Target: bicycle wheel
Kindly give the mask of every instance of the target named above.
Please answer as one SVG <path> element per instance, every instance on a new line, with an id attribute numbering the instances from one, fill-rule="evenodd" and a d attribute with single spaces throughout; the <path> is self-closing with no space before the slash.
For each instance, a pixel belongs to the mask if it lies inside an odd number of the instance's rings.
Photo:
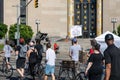
<path id="1" fill-rule="evenodd" d="M 44 72 L 44 68 L 42 64 L 36 64 L 34 68 L 35 74 L 37 77 L 43 77 Z"/>
<path id="2" fill-rule="evenodd" d="M 70 69 L 66 72 L 68 72 L 69 80 L 73 80 L 75 76 L 75 71 L 72 69 Z"/>
<path id="3" fill-rule="evenodd" d="M 63 70 L 60 74 L 59 76 L 59 80 L 72 80 L 70 78 L 67 70 Z"/>
<path id="4" fill-rule="evenodd" d="M 77 75 L 75 78 L 75 80 L 85 80 L 86 78 L 85 77 L 85 73 L 83 72 L 81 72 L 78 74 Z"/>
<path id="5" fill-rule="evenodd" d="M 8 63 L 9 68 L 8 69 L 5 63 L 4 70 L 4 75 L 8 78 L 10 78 L 13 74 L 13 69 L 11 65 L 9 64 Z"/>

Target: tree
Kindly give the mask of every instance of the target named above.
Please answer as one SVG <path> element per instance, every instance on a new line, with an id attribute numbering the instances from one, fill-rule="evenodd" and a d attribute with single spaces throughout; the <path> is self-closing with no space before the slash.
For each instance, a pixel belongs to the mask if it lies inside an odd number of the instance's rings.
<path id="1" fill-rule="evenodd" d="M 119 37 L 120 35 L 120 24 L 117 28 L 117 31 Z"/>
<path id="2" fill-rule="evenodd" d="M 31 27 L 27 25 L 20 24 L 19 26 L 20 30 L 20 37 L 24 38 L 25 40 L 26 41 L 32 38 L 33 34 L 33 31 Z M 17 32 L 17 25 L 15 24 L 10 26 L 9 34 L 9 38 L 13 40 L 15 39 L 15 32 Z"/>
<path id="3" fill-rule="evenodd" d="M 5 24 L 0 23 L 0 38 L 6 37 L 5 36 L 8 30 L 8 26 Z"/>
<path id="4" fill-rule="evenodd" d="M 114 31 L 111 33 L 117 34 L 116 30 L 112 30 Z"/>

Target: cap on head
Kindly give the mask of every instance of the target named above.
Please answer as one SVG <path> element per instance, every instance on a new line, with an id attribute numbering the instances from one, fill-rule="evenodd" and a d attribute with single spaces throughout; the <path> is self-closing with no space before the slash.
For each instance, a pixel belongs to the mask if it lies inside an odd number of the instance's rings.
<path id="1" fill-rule="evenodd" d="M 105 41 L 110 40 L 114 40 L 114 38 L 112 34 L 106 34 L 105 39 Z"/>
<path id="2" fill-rule="evenodd" d="M 24 41 L 25 43 L 24 38 L 20 38 L 19 41 L 20 43 L 24 43 Z"/>
<path id="3" fill-rule="evenodd" d="M 74 38 L 73 37 L 72 42 L 76 43 L 78 41 L 76 40 L 78 39 Z"/>

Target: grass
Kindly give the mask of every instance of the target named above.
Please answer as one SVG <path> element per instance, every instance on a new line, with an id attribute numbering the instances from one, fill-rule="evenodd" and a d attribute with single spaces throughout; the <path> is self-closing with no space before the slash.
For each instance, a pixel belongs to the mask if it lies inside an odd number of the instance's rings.
<path id="1" fill-rule="evenodd" d="M 0 51 L 2 51 L 4 46 L 4 44 L 0 44 Z"/>

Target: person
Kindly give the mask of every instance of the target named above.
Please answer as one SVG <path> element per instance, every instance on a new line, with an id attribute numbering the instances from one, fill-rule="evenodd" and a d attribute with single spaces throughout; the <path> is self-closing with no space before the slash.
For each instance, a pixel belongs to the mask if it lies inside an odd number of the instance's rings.
<path id="1" fill-rule="evenodd" d="M 46 61 L 45 74 L 44 80 L 47 80 L 49 74 L 50 75 L 52 76 L 52 80 L 55 80 L 54 69 L 55 71 L 55 63 L 56 55 L 54 51 L 54 50 L 51 49 L 51 45 L 52 44 L 48 43 L 47 43 L 46 47 L 47 45 L 46 57 Z"/>
<path id="2" fill-rule="evenodd" d="M 20 79 L 24 79 L 24 70 L 26 58 L 27 46 L 26 44 L 25 46 L 25 42 L 24 38 L 21 38 L 19 39 L 20 45 L 17 46 L 16 52 L 15 52 L 17 56 L 16 65 L 16 69 L 17 71 L 20 75 Z"/>
<path id="3" fill-rule="evenodd" d="M 42 57 L 43 51 L 44 53 L 43 47 L 40 40 L 36 40 L 35 50 L 36 49 L 38 53 L 38 61 L 37 59 L 38 63 L 41 63 L 42 59 L 43 55 Z"/>
<path id="4" fill-rule="evenodd" d="M 105 41 L 108 46 L 106 50 L 104 51 L 105 63 L 105 68 L 106 66 L 105 72 L 105 76 L 104 80 L 120 80 L 120 49 L 115 46 L 114 43 L 114 38 L 112 34 L 106 34 L 105 39 Z"/>
<path id="5" fill-rule="evenodd" d="M 89 53 L 87 55 L 88 57 L 92 54 L 94 53 L 94 47 L 93 45 L 91 49 L 90 47 Z"/>
<path id="6" fill-rule="evenodd" d="M 54 50 L 56 54 L 59 53 L 59 47 L 57 43 L 55 41 L 54 46 Z"/>
<path id="7" fill-rule="evenodd" d="M 31 41 L 30 44 L 30 48 L 27 52 L 27 61 L 29 62 L 29 66 L 31 77 L 32 75 L 33 80 L 35 80 L 34 67 L 37 63 L 38 58 L 38 54 L 37 51 L 34 46 L 35 46 L 33 41 Z"/>
<path id="8" fill-rule="evenodd" d="M 81 46 L 77 44 L 77 40 L 78 39 L 74 38 L 72 40 L 72 46 L 70 46 L 69 53 L 69 55 L 73 61 L 78 62 L 79 60 L 79 54 L 81 50 L 82 52 Z"/>
<path id="9" fill-rule="evenodd" d="M 72 41 L 72 46 L 70 46 L 69 53 L 70 58 L 75 62 L 76 69 L 72 71 L 74 72 L 74 75 L 76 70 L 78 74 L 80 70 L 79 69 L 79 55 L 82 51 L 81 47 L 77 42 L 77 38 L 73 38 Z"/>
<path id="10" fill-rule="evenodd" d="M 95 44 L 94 51 L 94 53 L 90 55 L 88 62 L 87 69 L 86 67 L 85 74 L 88 75 L 88 79 L 91 80 L 101 80 L 102 78 L 103 69 L 102 65 L 103 67 L 103 62 L 104 58 L 100 51 L 99 52 L 100 46 L 97 42 L 97 44 Z"/>
<path id="11" fill-rule="evenodd" d="M 13 49 L 12 48 L 9 44 L 9 40 L 7 40 L 6 39 L 5 44 L 3 48 L 3 53 L 5 53 L 5 55 L 4 55 L 7 65 L 8 69 L 9 67 L 8 65 L 10 62 L 11 53 L 13 53 Z"/>

